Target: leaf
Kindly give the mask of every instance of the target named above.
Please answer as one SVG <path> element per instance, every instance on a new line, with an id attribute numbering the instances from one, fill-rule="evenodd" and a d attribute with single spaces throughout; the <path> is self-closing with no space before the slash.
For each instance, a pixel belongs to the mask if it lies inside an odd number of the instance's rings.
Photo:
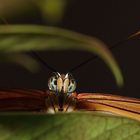
<path id="1" fill-rule="evenodd" d="M 23 54 L 19 53 L 11 53 L 13 54 L 9 53 L 0 53 L 0 62 L 4 62 L 9 63 L 9 62 L 17 64 L 22 66 L 31 72 L 35 72 L 39 69 L 39 65 L 38 62 L 28 55 Z"/>
<path id="2" fill-rule="evenodd" d="M 41 1 L 35 0 L 36 3 L 42 13 L 44 19 L 50 22 L 55 24 L 59 22 L 60 22 L 63 17 L 64 14 L 67 1 L 68 0 L 39 0 Z"/>
<path id="3" fill-rule="evenodd" d="M 41 13 L 44 20 L 46 20 L 51 23 L 56 24 L 61 21 L 65 13 L 65 9 L 67 5 L 67 0 L 9 0 L 0 0 L 0 23 L 7 23 L 2 17 L 6 18 L 7 19 L 12 19 L 12 20 L 21 16 L 23 16 L 23 12 L 24 14 L 24 16 L 31 15 L 29 16 L 34 16 Z"/>
<path id="4" fill-rule="evenodd" d="M 93 37 L 89 37 L 89 36 L 78 33 L 72 31 L 68 31 L 68 30 L 55 27 L 44 26 L 30 25 L 4 25 L 6 26 L 1 25 L 0 28 L 0 52 L 17 52 L 33 50 L 39 50 L 50 49 L 54 50 L 67 49 L 74 49 L 85 50 L 94 53 L 100 57 L 109 67 L 113 73 L 116 79 L 116 81 L 119 86 L 123 85 L 123 78 L 120 70 L 118 65 L 110 51 L 107 48 L 105 44 L 101 41 Z"/>
<path id="5" fill-rule="evenodd" d="M 28 114 L 24 115 L 19 113 L 13 114 L 9 114 L 0 115 L 0 134 L 1 140 L 34 140 L 75 140 L 73 139 L 80 140 L 133 140 L 139 140 L 140 136 L 140 122 L 136 122 L 136 121 L 125 118 L 110 116 L 106 116 L 101 114 L 97 114 L 84 112 L 82 113 L 67 113 L 63 114 L 63 113 L 53 115 L 45 114 L 33 114 L 35 115 Z"/>

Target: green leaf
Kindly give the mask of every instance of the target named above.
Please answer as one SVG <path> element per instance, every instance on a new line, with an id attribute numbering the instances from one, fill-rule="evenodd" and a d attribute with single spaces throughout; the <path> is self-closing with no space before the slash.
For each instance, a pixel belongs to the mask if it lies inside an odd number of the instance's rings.
<path id="1" fill-rule="evenodd" d="M 73 139 L 80 140 L 139 140 L 140 136 L 140 122 L 136 122 L 136 121 L 125 118 L 110 116 L 106 116 L 104 115 L 84 112 L 82 113 L 67 113 L 63 114 L 63 113 L 53 115 L 45 114 L 33 114 L 35 115 L 27 114 L 26 115 L 20 114 L 10 114 L 0 115 L 0 139 L 3 140 L 66 140 L 75 140 Z"/>
<path id="2" fill-rule="evenodd" d="M 23 54 L 19 53 L 11 53 L 13 54 L 9 53 L 0 53 L 0 62 L 3 63 L 1 62 L 9 63 L 9 62 L 17 64 L 23 66 L 23 67 L 31 72 L 37 72 L 39 70 L 40 66 L 38 62 L 34 59 L 28 55 Z"/>
<path id="3" fill-rule="evenodd" d="M 52 23 L 56 23 L 55 24 L 59 22 L 60 22 L 63 17 L 64 14 L 67 1 L 68 0 L 38 0 L 40 1 L 36 0 L 35 0 L 36 4 L 40 7 L 39 8 L 41 11 L 44 19 Z"/>
<path id="4" fill-rule="evenodd" d="M 1 18 L 3 17 L 7 19 L 11 19 L 14 20 L 14 19 L 19 17 L 24 15 L 27 16 L 27 14 L 31 16 L 35 16 L 37 13 L 37 15 L 41 13 L 43 19 L 53 24 L 56 24 L 61 21 L 65 13 L 65 9 L 67 5 L 68 0 L 9 0 L 11 1 L 4 0 L 0 0 L 0 23 L 7 23 L 5 19 Z"/>
<path id="5" fill-rule="evenodd" d="M 88 51 L 94 53 L 100 57 L 109 67 L 113 73 L 115 77 L 116 81 L 119 86 L 123 85 L 123 78 L 120 70 L 118 65 L 110 51 L 109 51 L 104 43 L 96 38 L 85 35 L 78 33 L 59 28 L 53 27 L 44 26 L 30 25 L 4 25 L 6 26 L 1 25 L 0 28 L 0 52 L 17 52 L 33 50 L 39 50 L 50 49 L 54 50 L 67 49 L 76 49 Z"/>

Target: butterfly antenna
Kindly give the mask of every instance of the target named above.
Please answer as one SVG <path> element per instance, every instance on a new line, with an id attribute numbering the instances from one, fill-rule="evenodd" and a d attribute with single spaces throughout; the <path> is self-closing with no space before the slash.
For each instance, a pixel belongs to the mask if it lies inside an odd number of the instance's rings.
<path id="1" fill-rule="evenodd" d="M 140 31 L 139 31 L 135 33 L 130 35 L 129 37 L 125 39 L 120 41 L 114 45 L 113 45 L 108 49 L 113 49 L 126 42 L 134 38 L 139 35 L 140 35 Z M 95 56 L 88 58 L 88 59 L 76 66 L 72 68 L 69 72 L 71 73 L 79 68 L 84 65 L 93 60 L 97 59 L 98 57 L 99 56 Z"/>
<path id="2" fill-rule="evenodd" d="M 48 69 L 51 70 L 53 72 L 57 72 L 54 68 L 47 64 L 40 56 L 37 52 L 33 51 L 31 51 L 32 56 L 38 61 L 42 63 L 40 64 L 42 64 L 46 67 L 44 68 L 47 68 L 48 71 Z"/>

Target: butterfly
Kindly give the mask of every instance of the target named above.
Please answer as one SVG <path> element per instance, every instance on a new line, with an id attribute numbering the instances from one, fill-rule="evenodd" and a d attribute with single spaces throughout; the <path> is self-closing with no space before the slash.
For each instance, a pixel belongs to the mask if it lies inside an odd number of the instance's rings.
<path id="1" fill-rule="evenodd" d="M 125 116 L 130 118 L 135 119 L 140 121 L 140 99 L 132 98 L 109 94 L 95 93 L 77 93 L 75 92 L 76 88 L 76 81 L 70 73 L 65 74 L 61 74 L 57 72 L 55 72 L 49 79 L 48 84 L 49 90 L 36 90 L 26 89 L 22 90 L 18 89 L 11 89 L 1 90 L 0 93 L 0 111 L 30 111 L 45 112 L 49 113 L 64 112 L 70 112 L 76 110 L 97 111 L 106 113 L 110 113 L 113 115 L 118 115 Z"/>

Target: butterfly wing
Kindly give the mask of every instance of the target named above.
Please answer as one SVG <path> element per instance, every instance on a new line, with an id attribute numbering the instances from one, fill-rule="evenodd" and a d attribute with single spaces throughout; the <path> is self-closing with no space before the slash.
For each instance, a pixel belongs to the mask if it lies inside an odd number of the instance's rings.
<path id="1" fill-rule="evenodd" d="M 140 121 L 140 99 L 126 97 L 114 95 L 109 94 L 95 93 L 81 93 L 77 95 L 77 106 L 76 108 L 81 110 L 85 110 L 98 111 L 110 113 L 115 115 L 119 115 L 124 116 L 135 119 Z"/>
<path id="2" fill-rule="evenodd" d="M 4 90 L 0 90 L 0 111 L 39 111 L 45 109 L 45 98 L 47 95 L 48 94 L 44 91 L 38 90 L 28 90 L 12 89 L 8 89 Z"/>

